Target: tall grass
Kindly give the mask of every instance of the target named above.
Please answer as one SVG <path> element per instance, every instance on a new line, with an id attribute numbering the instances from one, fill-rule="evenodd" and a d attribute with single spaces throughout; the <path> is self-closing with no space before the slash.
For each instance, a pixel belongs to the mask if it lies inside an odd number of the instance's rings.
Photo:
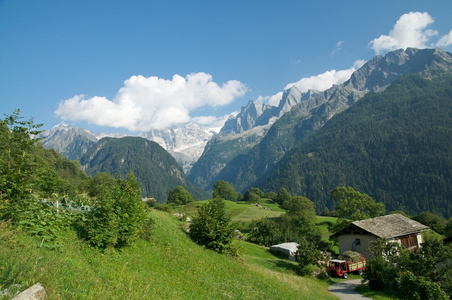
<path id="1" fill-rule="evenodd" d="M 74 232 L 68 231 L 63 239 L 64 245 L 61 249 L 51 250 L 43 247 L 39 249 L 39 241 L 20 232 L 15 232 L 6 224 L 2 224 L 0 230 L 0 289 L 6 288 L 13 284 L 20 284 L 25 288 L 39 282 L 43 284 L 50 299 L 234 299 L 335 299 L 327 291 L 327 283 L 312 278 L 295 276 L 292 263 L 275 257 L 262 247 L 244 242 L 236 242 L 241 254 L 239 258 L 233 259 L 198 246 L 180 229 L 181 223 L 175 217 L 162 212 L 154 211 L 155 226 L 150 241 L 141 241 L 121 252 L 111 251 L 101 252 L 88 246 L 77 238 Z"/>

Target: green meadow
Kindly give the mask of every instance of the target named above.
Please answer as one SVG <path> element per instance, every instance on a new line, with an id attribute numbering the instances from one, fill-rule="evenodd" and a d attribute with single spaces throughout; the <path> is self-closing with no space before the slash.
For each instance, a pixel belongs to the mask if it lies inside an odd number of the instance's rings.
<path id="1" fill-rule="evenodd" d="M 241 241 L 236 241 L 236 246 L 239 250 L 239 257 L 233 258 L 213 252 L 194 243 L 182 229 L 182 222 L 173 215 L 158 211 L 152 211 L 155 224 L 150 239 L 138 241 L 134 246 L 126 248 L 119 252 L 113 250 L 104 252 L 91 248 L 77 238 L 74 231 L 68 231 L 62 239 L 63 246 L 56 249 L 40 248 L 40 241 L 21 232 L 14 231 L 8 224 L 0 223 L 0 291 L 14 284 L 20 284 L 24 289 L 40 281 L 45 288 L 49 299 L 291 299 L 336 299 L 327 290 L 328 282 L 311 277 L 301 277 L 295 274 L 293 263 L 275 256 L 264 247 Z M 236 218 L 247 220 L 256 215 L 251 208 L 237 204 L 232 207 Z"/>

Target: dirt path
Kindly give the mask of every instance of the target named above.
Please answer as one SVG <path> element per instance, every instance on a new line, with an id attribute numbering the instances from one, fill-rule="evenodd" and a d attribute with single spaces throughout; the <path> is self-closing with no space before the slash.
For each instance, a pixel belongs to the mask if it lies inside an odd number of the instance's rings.
<path id="1" fill-rule="evenodd" d="M 361 284 L 361 279 L 352 279 L 354 280 L 349 280 L 342 282 L 336 283 L 330 286 L 329 286 L 328 290 L 333 294 L 341 299 L 346 300 L 357 300 L 372 299 L 362 295 L 355 291 L 356 287 Z"/>

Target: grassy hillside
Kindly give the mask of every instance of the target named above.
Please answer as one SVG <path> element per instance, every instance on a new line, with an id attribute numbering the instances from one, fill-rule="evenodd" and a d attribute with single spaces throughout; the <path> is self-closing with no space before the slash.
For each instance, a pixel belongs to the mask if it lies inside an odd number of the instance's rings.
<path id="1" fill-rule="evenodd" d="M 264 218 L 273 218 L 278 217 L 286 211 L 282 209 L 276 204 L 272 203 L 268 203 L 267 201 L 263 200 L 259 205 L 247 203 L 248 202 L 239 202 L 225 201 L 227 211 L 231 216 L 233 222 L 249 223 L 253 220 Z M 194 216 L 197 212 L 197 207 L 198 207 L 204 204 L 209 200 L 199 201 L 192 202 L 179 209 L 179 212 L 183 213 L 190 217 Z"/>
<path id="2" fill-rule="evenodd" d="M 87 246 L 76 238 L 74 232 L 68 232 L 64 239 L 65 247 L 55 250 L 39 248 L 39 241 L 19 233 L 14 233 L 4 223 L 0 223 L 0 291 L 14 283 L 20 284 L 25 288 L 39 282 L 43 284 L 48 294 L 48 299 L 211 299 L 231 298 L 236 299 L 336 299 L 327 292 L 327 283 L 312 278 L 298 277 L 293 270 L 293 263 L 275 257 L 264 248 L 244 242 L 237 242 L 240 250 L 240 259 L 232 259 L 196 245 L 180 228 L 182 224 L 174 217 L 166 213 L 154 211 L 155 227 L 150 241 L 140 241 L 135 246 L 124 249 L 121 253 L 113 252 L 102 253 Z"/>

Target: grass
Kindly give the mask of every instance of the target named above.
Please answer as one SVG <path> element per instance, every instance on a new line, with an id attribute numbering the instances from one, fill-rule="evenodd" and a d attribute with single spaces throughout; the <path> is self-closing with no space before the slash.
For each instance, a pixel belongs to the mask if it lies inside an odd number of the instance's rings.
<path id="1" fill-rule="evenodd" d="M 336 299 L 327 290 L 328 283 L 314 278 L 297 276 L 294 272 L 294 264 L 286 260 L 273 256 L 266 248 L 244 242 L 236 242 L 240 252 L 239 258 L 233 259 L 198 246 L 181 229 L 181 222 L 172 215 L 154 210 L 155 228 L 149 241 L 140 241 L 133 247 L 128 247 L 121 252 L 113 251 L 101 252 L 88 246 L 77 238 L 74 232 L 70 231 L 63 237 L 64 246 L 56 251 L 39 247 L 40 241 L 7 227 L 0 228 L 0 290 L 8 287 L 13 284 L 20 284 L 26 288 L 38 282 L 44 285 L 49 299 L 213 299 L 287 299 L 291 298 L 312 299 Z"/>
<path id="2" fill-rule="evenodd" d="M 227 211 L 232 216 L 232 221 L 244 224 L 249 224 L 253 220 L 264 218 L 275 218 L 279 216 L 286 211 L 282 209 L 277 204 L 271 203 L 267 200 L 262 200 L 258 205 L 245 202 L 239 202 L 225 201 Z M 180 208 L 178 208 L 178 212 L 183 213 L 192 218 L 197 212 L 197 208 L 202 205 L 203 205 L 210 200 L 205 200 L 203 201 L 198 201 L 192 202 Z"/>
<path id="3" fill-rule="evenodd" d="M 370 286 L 366 285 L 359 285 L 355 290 L 361 294 L 375 300 L 389 300 L 400 299 L 400 298 L 393 294 L 381 291 L 376 291 L 371 289 Z"/>

